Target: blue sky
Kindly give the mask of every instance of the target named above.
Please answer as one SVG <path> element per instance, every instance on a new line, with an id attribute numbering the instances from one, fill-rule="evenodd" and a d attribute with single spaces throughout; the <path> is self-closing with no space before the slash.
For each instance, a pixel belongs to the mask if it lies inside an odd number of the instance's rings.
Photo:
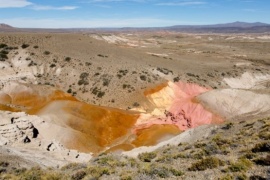
<path id="1" fill-rule="evenodd" d="M 0 0 L 0 23 L 6 23 L 16 27 L 51 28 L 102 27 L 158 27 L 176 25 L 192 25 L 211 24 L 232 22 L 237 21 L 270 23 L 270 0 Z"/>

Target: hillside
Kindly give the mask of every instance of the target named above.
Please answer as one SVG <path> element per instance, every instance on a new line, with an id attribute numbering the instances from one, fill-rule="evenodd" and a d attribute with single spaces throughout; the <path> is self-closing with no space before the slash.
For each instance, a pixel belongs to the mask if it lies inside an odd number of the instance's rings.
<path id="1" fill-rule="evenodd" d="M 90 32 L 76 33 L 20 32 L 0 33 L 0 150 L 1 162 L 0 177 L 10 179 L 34 178 L 39 179 L 67 179 L 99 179 L 156 179 L 160 178 L 173 179 L 257 179 L 267 179 L 269 175 L 269 140 L 270 94 L 269 90 L 270 36 L 266 34 L 191 34 L 175 32 L 153 32 L 144 31 L 130 33 L 118 32 L 94 33 Z"/>
<path id="2" fill-rule="evenodd" d="M 270 161 L 269 153 L 270 149 L 269 141 L 270 135 L 270 117 L 263 119 L 258 119 L 236 122 L 229 122 L 220 126 L 206 127 L 211 130 L 208 135 L 205 134 L 203 138 L 196 136 L 190 136 L 190 139 L 178 137 L 179 140 L 171 145 L 167 145 L 152 152 L 148 152 L 139 154 L 138 159 L 111 153 L 103 153 L 86 163 L 74 163 L 66 165 L 59 169 L 42 169 L 35 167 L 28 169 L 19 167 L 14 159 L 19 157 L 15 157 L 5 156 L 2 151 L 0 164 L 1 168 L 1 177 L 11 179 L 29 178 L 42 179 L 133 179 L 137 180 L 144 179 L 219 179 L 223 180 L 230 179 L 249 179 L 253 180 L 262 179 L 269 179 L 270 175 L 269 169 Z"/>

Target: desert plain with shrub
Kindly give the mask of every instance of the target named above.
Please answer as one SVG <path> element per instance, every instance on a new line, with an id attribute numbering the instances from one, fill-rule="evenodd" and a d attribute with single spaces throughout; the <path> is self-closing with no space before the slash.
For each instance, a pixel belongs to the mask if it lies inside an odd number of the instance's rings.
<path id="1" fill-rule="evenodd" d="M 0 179 L 225 179 L 270 179 L 270 173 L 270 140 L 270 33 L 239 33 L 181 32 L 173 30 L 152 29 L 132 30 L 71 30 L 18 30 L 3 24 L 0 38 Z"/>

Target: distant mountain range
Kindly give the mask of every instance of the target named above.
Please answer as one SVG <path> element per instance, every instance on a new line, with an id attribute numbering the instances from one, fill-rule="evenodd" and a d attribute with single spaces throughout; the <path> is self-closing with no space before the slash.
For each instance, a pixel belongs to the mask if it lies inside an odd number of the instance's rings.
<path id="1" fill-rule="evenodd" d="M 0 23 L 0 30 L 5 29 L 13 29 L 13 27 L 7 24 Z"/>
<path id="2" fill-rule="evenodd" d="M 164 28 L 167 30 L 183 32 L 205 33 L 259 33 L 270 32 L 270 24 L 263 23 L 259 22 L 252 23 L 242 22 L 236 21 L 238 22 L 227 23 L 223 24 L 207 25 L 178 25 Z"/>
<path id="3" fill-rule="evenodd" d="M 187 27 L 200 28 L 229 28 L 233 27 L 242 28 L 246 28 L 262 26 L 270 26 L 270 24 L 263 23 L 259 22 L 251 23 L 236 21 L 236 22 L 222 24 L 206 25 L 179 25 L 168 27 L 171 28 L 183 28 Z"/>
<path id="4" fill-rule="evenodd" d="M 136 28 L 131 27 L 117 28 L 73 28 L 53 29 L 31 28 L 16 28 L 6 24 L 0 24 L 0 32 L 3 31 L 17 31 L 15 32 L 21 31 L 25 32 L 25 31 L 29 32 L 33 31 L 44 32 L 73 32 L 82 31 L 86 32 L 105 31 L 109 32 L 122 31 L 174 31 L 178 32 L 197 33 L 261 33 L 270 32 L 270 24 L 263 23 L 259 22 L 252 23 L 242 22 L 236 21 L 238 22 L 227 23 L 223 24 L 205 25 L 178 25 L 166 27 L 154 27 L 148 28 L 150 27 Z"/>

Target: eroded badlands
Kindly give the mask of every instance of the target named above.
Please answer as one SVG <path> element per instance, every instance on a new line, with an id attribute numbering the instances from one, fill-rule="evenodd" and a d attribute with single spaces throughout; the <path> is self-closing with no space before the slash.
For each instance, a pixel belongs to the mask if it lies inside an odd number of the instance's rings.
<path id="1" fill-rule="evenodd" d="M 6 149 L 16 155 L 25 154 L 21 157 L 29 161 L 31 152 L 36 151 L 36 157 L 41 160 L 35 163 L 45 166 L 53 166 L 62 165 L 68 162 L 80 162 L 89 160 L 91 157 L 103 152 L 122 152 L 126 155 L 133 156 L 142 150 L 147 151 L 169 143 L 173 143 L 171 138 L 182 139 L 186 136 L 184 131 L 191 132 L 199 126 L 197 135 L 207 131 L 205 127 L 211 130 L 211 125 L 218 125 L 228 121 L 235 121 L 267 117 L 270 116 L 270 94 L 269 89 L 270 77 L 268 59 L 261 61 L 250 60 L 255 52 L 242 56 L 236 56 L 234 51 L 228 49 L 239 40 L 229 36 L 220 36 L 218 41 L 216 36 L 205 35 L 201 36 L 183 35 L 182 39 L 174 34 L 169 34 L 167 39 L 163 33 L 158 37 L 151 37 L 147 42 L 143 40 L 148 34 L 131 35 L 125 36 L 110 35 L 106 36 L 87 34 L 66 35 L 60 34 L 47 35 L 39 34 L 35 35 L 1 34 L 1 41 L 9 46 L 1 48 L 2 52 L 7 50 L 8 58 L 0 60 L 1 75 L 0 104 L 0 144 Z M 235 45 L 234 49 L 239 49 L 239 53 L 247 52 L 241 45 Z M 226 47 L 222 51 L 213 53 L 222 46 Z M 202 43 L 201 47 L 196 46 L 196 41 Z M 24 43 L 30 47 L 24 48 L 20 45 Z M 269 39 L 260 39 L 268 43 Z M 232 41 L 230 45 L 226 45 L 227 41 Z M 48 154 L 46 159 L 42 153 Z"/>

